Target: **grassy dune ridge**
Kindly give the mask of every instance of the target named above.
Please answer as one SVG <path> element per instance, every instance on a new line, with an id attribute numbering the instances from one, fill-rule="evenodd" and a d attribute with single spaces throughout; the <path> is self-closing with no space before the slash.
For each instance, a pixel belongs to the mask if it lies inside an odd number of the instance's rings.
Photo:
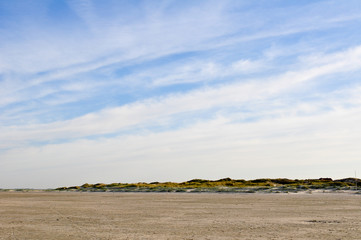
<path id="1" fill-rule="evenodd" d="M 90 184 L 86 183 L 80 186 L 62 187 L 54 189 L 60 191 L 91 191 L 130 192 L 248 192 L 250 193 L 259 191 L 268 192 L 293 192 L 319 190 L 332 191 L 337 191 L 356 190 L 356 183 L 361 186 L 361 180 L 356 178 L 349 178 L 334 180 L 330 178 L 308 179 L 301 180 L 297 179 L 293 180 L 284 178 L 270 179 L 269 178 L 250 180 L 223 178 L 224 179 L 214 180 L 195 179 L 188 181 L 179 183 L 173 182 L 155 182 L 147 183 L 143 182 L 133 183 L 114 183 L 108 184 L 102 183 Z"/>

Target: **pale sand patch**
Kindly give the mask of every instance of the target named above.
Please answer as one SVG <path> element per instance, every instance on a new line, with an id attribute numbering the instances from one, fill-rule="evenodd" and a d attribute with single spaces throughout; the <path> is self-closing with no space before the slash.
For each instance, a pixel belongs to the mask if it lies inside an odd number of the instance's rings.
<path id="1" fill-rule="evenodd" d="M 135 239 L 310 239 L 326 240 L 347 239 L 361 239 L 361 195 L 320 193 L 306 194 L 233 194 L 153 193 L 84 193 L 54 192 L 1 192 L 0 197 L 0 239 Z"/>

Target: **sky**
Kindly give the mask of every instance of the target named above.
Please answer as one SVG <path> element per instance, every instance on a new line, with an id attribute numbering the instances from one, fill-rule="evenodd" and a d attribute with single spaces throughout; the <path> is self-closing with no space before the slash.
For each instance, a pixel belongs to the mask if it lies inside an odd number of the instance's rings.
<path id="1" fill-rule="evenodd" d="M 97 1 L 85 0 L 41 0 L 37 1 L 11 0 L 0 0 L 0 188 L 51 188 L 94 183 L 172 181 L 179 182 L 196 178 L 217 179 L 228 177 L 236 179 L 279 178 L 299 179 L 329 177 L 336 179 L 354 176 L 354 172 L 361 171 L 361 1 L 299 0 L 292 1 L 270 0 L 251 1 L 237 0 L 162 1 L 112 0 Z"/>

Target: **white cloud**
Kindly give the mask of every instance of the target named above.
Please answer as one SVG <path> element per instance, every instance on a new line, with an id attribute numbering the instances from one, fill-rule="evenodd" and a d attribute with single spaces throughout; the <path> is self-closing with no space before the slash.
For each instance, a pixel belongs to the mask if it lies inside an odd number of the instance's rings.
<path id="1" fill-rule="evenodd" d="M 144 18 L 128 25 L 121 24 L 125 20 L 116 15 L 100 20 L 97 12 L 92 5 L 91 1 L 82 1 L 78 3 L 69 3 L 88 25 L 90 29 L 97 29 L 94 33 L 83 30 L 79 32 L 73 31 L 65 35 L 61 32 L 48 29 L 37 29 L 36 33 L 26 34 L 34 29 L 31 21 L 27 23 L 28 28 L 17 25 L 17 30 L 27 36 L 26 41 L 5 42 L 0 49 L 2 53 L 0 61 L 5 66 L 1 72 L 16 74 L 8 77 L 13 83 L 14 77 L 23 80 L 10 86 L 2 85 L 0 89 L 6 89 L 6 94 L 1 96 L 13 95 L 22 90 L 48 81 L 73 79 L 73 75 L 87 72 L 116 63 L 139 62 L 171 54 L 187 51 L 203 51 L 241 42 L 308 31 L 308 29 L 323 28 L 318 22 L 306 26 L 298 26 L 297 18 L 286 30 L 280 30 L 275 27 L 250 34 L 246 36 L 242 35 L 233 37 L 228 35 L 236 30 L 245 28 L 248 24 L 237 22 L 237 16 L 227 15 L 229 3 L 210 3 L 189 9 L 172 16 L 167 14 L 160 9 L 157 14 L 153 14 L 154 8 L 145 10 Z M 198 81 L 197 77 L 204 79 L 211 78 L 220 74 L 217 63 L 208 62 L 194 70 L 197 74 L 192 78 L 190 72 L 179 70 L 178 72 L 183 81 L 193 82 Z M 244 59 L 239 62 L 240 66 L 234 69 L 243 72 L 255 71 L 260 66 L 264 65 Z M 181 82 L 180 78 L 169 76 L 162 76 L 154 81 L 155 85 L 171 84 Z M 8 98 L 7 104 L 29 100 L 28 95 L 17 99 Z M 41 76 L 33 76 L 39 72 L 49 72 Z M 214 4 L 220 5 L 219 8 L 214 8 Z M 208 14 L 203 13 L 205 7 Z M 153 21 L 148 21 L 148 16 Z M 339 16 L 339 21 L 343 20 Z"/>
<path id="2" fill-rule="evenodd" d="M 152 79 L 150 84 L 154 87 L 164 86 L 176 84 L 183 84 L 188 83 L 203 82 L 220 81 L 227 77 L 236 77 L 237 75 L 246 74 L 252 73 L 258 71 L 263 71 L 267 69 L 267 64 L 260 60 L 254 61 L 246 59 L 242 59 L 228 64 L 223 64 L 216 62 L 192 62 L 184 64 L 177 64 L 177 66 L 166 66 L 166 69 L 161 69 L 161 71 L 157 72 L 152 69 L 152 71 L 145 71 L 140 75 L 130 76 L 129 79 L 138 79 L 138 81 L 143 79 L 143 83 L 147 81 L 145 80 Z"/>
<path id="3" fill-rule="evenodd" d="M 75 119 L 46 124 L 42 124 L 7 127 L 2 129 L 2 134 L 1 138 L 11 144 L 22 143 L 29 141 L 50 141 L 60 139 L 71 139 L 111 133 L 139 126 L 151 126 L 155 124 L 159 121 L 169 121 L 177 119 L 177 114 L 181 114 L 220 108 L 227 111 L 227 108 L 237 107 L 241 107 L 245 105 L 251 106 L 260 101 L 267 106 L 267 102 L 281 97 L 285 94 L 296 92 L 308 81 L 315 81 L 318 77 L 329 74 L 338 72 L 349 71 L 360 67 L 361 54 L 360 47 L 355 49 L 346 51 L 341 54 L 337 54 L 338 57 L 332 58 L 333 62 L 324 62 L 323 64 L 310 69 L 290 72 L 266 80 L 262 79 L 254 80 L 241 83 L 237 83 L 197 90 L 182 94 L 175 94 L 157 98 L 153 98 L 136 102 L 119 107 L 106 109 L 95 113 L 91 113 Z M 351 101 L 346 98 L 341 101 Z M 198 118 L 202 118 L 201 114 Z"/>
<path id="4" fill-rule="evenodd" d="M 269 174 L 273 176 L 284 176 L 288 165 L 295 167 L 343 163 L 352 164 L 359 162 L 359 138 L 361 114 L 361 108 L 325 113 L 307 117 L 294 116 L 265 119 L 257 122 L 241 123 L 234 123 L 232 119 L 221 117 L 184 128 L 160 133 L 145 133 L 137 135 L 121 136 L 109 139 L 87 140 L 79 140 L 74 142 L 61 144 L 53 144 L 40 147 L 26 147 L 1 153 L 1 164 L 12 171 L 19 171 L 26 175 L 39 172 L 43 169 L 53 172 L 55 179 L 65 174 L 70 177 L 72 182 L 61 181 L 65 184 L 81 183 L 85 179 L 75 173 L 91 166 L 86 181 L 95 182 L 102 181 L 109 182 L 117 180 L 122 181 L 183 180 L 196 177 L 214 178 L 229 176 L 236 178 L 244 178 L 251 177 L 249 169 L 258 168 L 260 172 L 269 169 Z M 47 185 L 45 179 L 39 178 L 38 181 L 29 179 L 28 186 L 47 187 L 56 187 L 52 184 Z M 315 177 L 300 172 L 297 177 Z M 3 178 L 10 174 L 2 173 Z M 16 180 L 12 186 L 17 186 Z M 338 177 L 343 177 L 341 173 Z"/>

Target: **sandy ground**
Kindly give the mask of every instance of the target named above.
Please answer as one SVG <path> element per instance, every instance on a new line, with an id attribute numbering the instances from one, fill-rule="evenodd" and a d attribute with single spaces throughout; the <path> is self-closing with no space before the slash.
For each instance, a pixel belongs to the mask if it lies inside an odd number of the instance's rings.
<path id="1" fill-rule="evenodd" d="M 361 196 L 348 194 L 225 194 L 153 193 L 63 193 L 54 192 L 50 193 L 40 192 L 31 193 L 9 192 L 2 192 L 0 196 L 0 239 L 131 239 L 289 239 L 316 239 L 320 240 L 345 239 L 361 239 Z"/>

